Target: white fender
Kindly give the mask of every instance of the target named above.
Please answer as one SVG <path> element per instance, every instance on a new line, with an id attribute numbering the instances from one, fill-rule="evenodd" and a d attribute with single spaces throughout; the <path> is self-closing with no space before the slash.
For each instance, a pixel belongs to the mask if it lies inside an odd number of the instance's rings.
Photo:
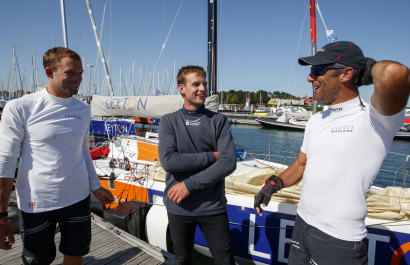
<path id="1" fill-rule="evenodd" d="M 148 212 L 146 219 L 146 234 L 148 242 L 152 245 L 157 246 L 163 249 L 163 250 L 167 250 L 167 244 L 166 239 L 168 223 L 168 218 L 166 209 L 163 203 L 162 198 L 158 198 Z"/>

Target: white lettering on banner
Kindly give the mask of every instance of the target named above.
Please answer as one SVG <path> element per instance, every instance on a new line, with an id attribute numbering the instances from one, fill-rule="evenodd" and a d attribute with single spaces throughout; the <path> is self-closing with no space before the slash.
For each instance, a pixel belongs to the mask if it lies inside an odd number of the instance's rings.
<path id="1" fill-rule="evenodd" d="M 279 244 L 278 255 L 278 260 L 279 262 L 288 263 L 288 259 L 286 258 L 285 257 L 285 248 L 287 242 L 288 244 L 291 240 L 291 238 L 287 238 L 286 236 L 286 232 L 287 226 L 289 226 L 293 227 L 294 225 L 294 221 L 283 219 L 281 219 L 280 222 Z"/>
<path id="2" fill-rule="evenodd" d="M 270 254 L 265 253 L 254 250 L 255 231 L 255 223 L 256 215 L 254 214 L 250 214 L 249 223 L 249 235 L 248 248 L 249 254 L 256 256 L 258 256 L 266 259 L 270 259 Z"/>
<path id="3" fill-rule="evenodd" d="M 127 125 L 127 124 L 124 123 L 123 125 L 117 124 L 113 124 L 107 123 L 105 120 L 104 126 L 107 133 L 113 132 L 115 133 L 119 132 L 120 133 L 129 134 L 129 133 L 131 129 L 132 124 L 131 123 Z"/>
<path id="4" fill-rule="evenodd" d="M 375 263 L 376 244 L 376 241 L 389 242 L 390 242 L 390 237 L 388 236 L 379 235 L 375 234 L 368 233 L 367 237 L 368 241 L 368 265 L 374 265 Z"/>
<path id="5" fill-rule="evenodd" d="M 105 130 L 108 134 L 111 130 L 111 125 L 106 122 L 104 122 L 105 128 Z"/>

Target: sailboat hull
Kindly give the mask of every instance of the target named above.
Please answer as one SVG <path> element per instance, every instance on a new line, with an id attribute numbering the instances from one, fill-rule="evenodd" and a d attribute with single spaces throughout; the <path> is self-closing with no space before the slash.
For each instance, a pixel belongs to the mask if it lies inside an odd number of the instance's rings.
<path id="1" fill-rule="evenodd" d="M 263 217 L 258 216 L 253 208 L 253 196 L 247 196 L 227 194 L 228 203 L 227 207 L 233 244 L 234 254 L 238 260 L 268 264 L 287 264 L 291 239 L 296 213 L 297 205 L 272 201 L 265 210 Z M 366 223 L 368 231 L 367 241 L 369 260 L 369 264 L 382 265 L 389 264 L 393 265 L 410 264 L 410 254 L 405 255 L 410 249 L 410 233 L 409 229 L 410 225 L 409 221 L 394 222 L 386 220 L 367 218 Z M 126 201 L 128 197 L 142 201 L 146 201 L 153 205 L 158 205 L 158 201 L 163 195 L 164 183 L 157 183 L 149 181 L 143 188 L 138 185 L 129 185 L 128 189 L 124 190 L 124 194 L 127 193 L 127 198 L 117 194 L 116 201 Z M 199 228 L 197 228 L 195 239 L 196 246 L 204 252 L 208 253 L 206 241 Z M 167 228 L 161 228 L 161 222 L 146 222 L 146 230 L 162 230 L 162 240 L 167 237 Z M 116 190 L 122 188 L 128 184 L 115 181 Z M 162 217 L 167 215 L 164 205 L 160 204 L 163 209 Z M 109 188 L 108 182 L 101 180 L 104 186 Z M 154 221 L 159 219 L 154 217 Z"/>

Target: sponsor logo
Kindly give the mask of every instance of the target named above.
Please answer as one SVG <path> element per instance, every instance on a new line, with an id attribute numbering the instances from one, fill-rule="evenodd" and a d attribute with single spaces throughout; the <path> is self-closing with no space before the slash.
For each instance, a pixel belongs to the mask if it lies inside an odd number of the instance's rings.
<path id="1" fill-rule="evenodd" d="M 354 126 L 352 125 L 341 125 L 339 126 L 333 127 L 331 130 L 332 133 L 340 133 L 353 132 L 353 130 Z"/>
<path id="2" fill-rule="evenodd" d="M 343 110 L 343 108 L 330 108 L 330 110 L 335 112 L 339 112 Z"/>
<path id="3" fill-rule="evenodd" d="M 199 118 L 195 120 L 186 120 L 185 122 L 186 126 L 199 126 L 200 124 L 200 120 Z"/>
<path id="4" fill-rule="evenodd" d="M 71 115 L 65 115 L 65 118 L 68 119 L 73 119 L 82 120 L 82 117 L 81 116 Z"/>

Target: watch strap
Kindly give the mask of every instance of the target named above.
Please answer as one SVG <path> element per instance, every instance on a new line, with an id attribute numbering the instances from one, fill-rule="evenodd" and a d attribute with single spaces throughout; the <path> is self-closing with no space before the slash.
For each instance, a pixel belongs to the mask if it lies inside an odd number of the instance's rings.
<path id="1" fill-rule="evenodd" d="M 5 217 L 9 216 L 8 215 L 8 211 L 4 212 L 0 212 L 0 218 Z"/>

